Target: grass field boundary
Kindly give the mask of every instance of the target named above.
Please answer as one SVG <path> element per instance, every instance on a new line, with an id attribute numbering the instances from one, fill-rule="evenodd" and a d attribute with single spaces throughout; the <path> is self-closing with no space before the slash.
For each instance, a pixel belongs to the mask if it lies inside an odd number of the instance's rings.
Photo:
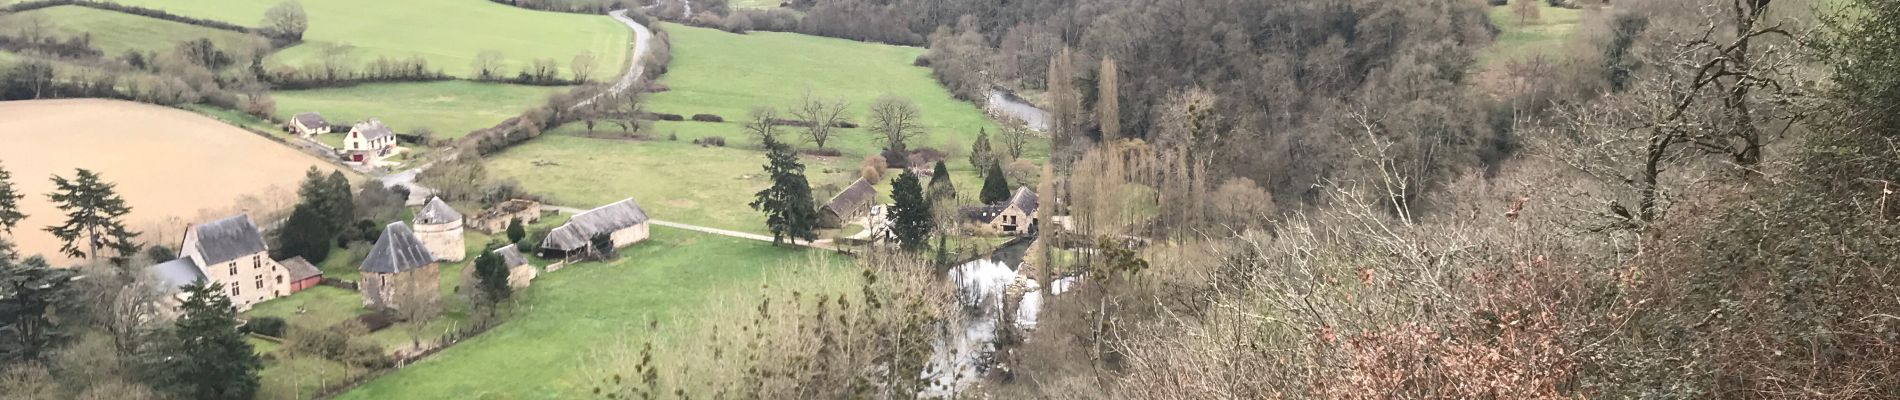
<path id="1" fill-rule="evenodd" d="M 22 12 L 60 6 L 77 6 L 130 14 L 215 29 L 252 34 L 258 33 L 254 29 L 228 22 L 190 17 L 174 14 L 161 10 L 115 3 L 77 0 L 39 0 L 12 4 L 0 9 L 7 12 Z"/>

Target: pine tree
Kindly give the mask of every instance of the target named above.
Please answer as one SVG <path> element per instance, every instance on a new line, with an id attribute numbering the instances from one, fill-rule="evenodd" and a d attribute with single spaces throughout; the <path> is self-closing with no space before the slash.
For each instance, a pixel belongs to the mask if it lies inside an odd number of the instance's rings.
<path id="1" fill-rule="evenodd" d="M 493 252 L 495 246 L 491 246 L 482 251 L 480 256 L 475 260 L 474 266 L 479 288 L 486 296 L 484 297 L 491 303 L 506 299 L 511 295 L 511 288 L 508 284 L 509 271 L 504 259 Z"/>
<path id="2" fill-rule="evenodd" d="M 301 257 L 312 263 L 320 263 L 326 260 L 330 252 L 332 238 L 324 235 L 323 231 L 325 222 L 315 210 L 316 206 L 308 204 L 300 204 L 295 206 L 291 214 L 279 231 L 275 258 Z"/>
<path id="3" fill-rule="evenodd" d="M 932 202 L 954 201 L 955 193 L 955 189 L 946 165 L 943 161 L 938 161 L 935 165 L 931 178 L 929 196 Z"/>
<path id="4" fill-rule="evenodd" d="M 19 361 L 42 360 L 56 345 L 71 337 L 64 326 L 54 323 L 52 311 L 66 308 L 79 300 L 79 294 L 72 285 L 74 270 L 52 268 L 36 257 L 17 262 L 11 243 L 0 238 L 0 365 L 15 365 Z"/>
<path id="5" fill-rule="evenodd" d="M 355 208 L 353 190 L 346 176 L 340 171 L 333 171 L 326 180 L 325 198 L 327 202 L 325 210 L 328 214 L 324 215 L 333 236 L 341 236 L 355 219 Z"/>
<path id="6" fill-rule="evenodd" d="M 999 164 L 992 163 L 986 174 L 984 183 L 979 196 L 979 200 L 985 204 L 996 204 L 1008 200 L 1011 194 L 1008 182 Z"/>
<path id="7" fill-rule="evenodd" d="M 902 248 L 913 251 L 920 249 L 926 245 L 930 234 L 935 227 L 929 201 L 924 197 L 918 176 L 906 169 L 893 183 L 892 196 L 894 202 L 890 211 L 892 231 Z"/>
<path id="8" fill-rule="evenodd" d="M 773 232 L 775 246 L 782 239 L 790 239 L 794 245 L 800 238 L 808 242 L 816 239 L 815 227 L 818 217 L 808 182 L 803 173 L 805 167 L 797 160 L 796 153 L 788 146 L 769 136 L 764 141 L 769 162 L 763 168 L 772 177 L 773 185 L 757 193 L 754 201 L 749 204 L 752 208 L 767 213 L 767 227 Z"/>
<path id="9" fill-rule="evenodd" d="M 52 177 L 57 190 L 49 196 L 59 209 L 66 213 L 67 219 L 63 224 L 44 228 L 62 241 L 61 253 L 74 257 L 97 259 L 103 249 L 114 249 L 113 263 L 120 264 L 139 251 L 139 245 L 132 240 L 138 233 L 125 229 L 122 219 L 131 210 L 114 190 L 115 185 L 101 180 L 99 175 L 85 169 L 78 169 L 76 177 L 71 180 L 57 176 Z"/>
<path id="10" fill-rule="evenodd" d="M 979 135 L 972 145 L 969 158 L 971 165 L 976 166 L 987 165 L 995 161 L 995 152 L 988 135 L 986 129 L 980 129 Z"/>
<path id="11" fill-rule="evenodd" d="M 23 198 L 24 194 L 19 193 L 11 181 L 10 172 L 0 167 L 0 233 L 11 234 L 13 228 L 27 216 L 20 211 L 18 201 Z"/>
<path id="12" fill-rule="evenodd" d="M 512 217 L 506 231 L 506 235 L 509 243 L 519 243 L 524 237 L 525 239 L 527 233 L 523 224 L 519 217 Z"/>
<path id="13" fill-rule="evenodd" d="M 189 295 L 181 307 L 182 313 L 175 324 L 174 338 L 170 346 L 171 353 L 165 362 L 163 370 L 168 375 L 162 384 L 179 398 L 225 400 L 246 400 L 254 398 L 259 386 L 258 372 L 262 363 L 249 344 L 242 339 L 231 303 L 221 284 L 200 281 L 182 288 Z"/>

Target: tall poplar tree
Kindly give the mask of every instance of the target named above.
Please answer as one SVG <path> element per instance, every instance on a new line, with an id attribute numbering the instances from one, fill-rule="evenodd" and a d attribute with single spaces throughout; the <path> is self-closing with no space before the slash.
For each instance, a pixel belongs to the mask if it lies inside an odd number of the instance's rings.
<path id="1" fill-rule="evenodd" d="M 48 196 L 67 217 L 64 223 L 44 228 L 62 241 L 61 252 L 65 255 L 95 260 L 101 256 L 102 250 L 111 249 L 114 254 L 110 259 L 116 264 L 123 263 L 126 258 L 138 252 L 140 246 L 132 240 L 138 233 L 125 228 L 122 218 L 132 210 L 115 191 L 115 185 L 101 180 L 99 175 L 87 169 L 77 169 L 75 178 L 69 180 L 59 176 L 52 177 L 56 190 Z"/>
<path id="2" fill-rule="evenodd" d="M 797 159 L 796 153 L 787 145 L 767 135 L 763 140 L 769 161 L 764 167 L 766 173 L 771 176 L 773 185 L 755 194 L 755 201 L 749 203 L 751 208 L 767 213 L 767 226 L 773 233 L 775 246 L 783 239 L 790 239 L 794 245 L 800 238 L 808 242 L 816 239 L 815 229 L 818 218 L 809 184 L 804 174 L 804 166 Z"/>
<path id="3" fill-rule="evenodd" d="M 1103 140 L 1108 141 L 1121 139 L 1119 99 L 1118 66 L 1115 60 L 1111 58 L 1104 58 L 1101 62 L 1098 74 L 1098 85 L 1097 108 L 1096 113 Z"/>

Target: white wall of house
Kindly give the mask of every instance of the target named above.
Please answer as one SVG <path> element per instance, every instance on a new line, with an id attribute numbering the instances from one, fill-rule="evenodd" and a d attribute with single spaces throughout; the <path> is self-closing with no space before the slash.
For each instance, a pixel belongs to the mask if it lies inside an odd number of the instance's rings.
<path id="1" fill-rule="evenodd" d="M 286 295 L 291 292 L 288 271 L 265 252 L 259 252 L 215 265 L 206 265 L 204 256 L 198 252 L 198 238 L 195 230 L 189 230 L 184 245 L 185 252 L 184 257 L 189 258 L 200 270 L 209 282 L 221 284 L 234 307 L 241 311 L 248 310 L 255 304 Z"/>

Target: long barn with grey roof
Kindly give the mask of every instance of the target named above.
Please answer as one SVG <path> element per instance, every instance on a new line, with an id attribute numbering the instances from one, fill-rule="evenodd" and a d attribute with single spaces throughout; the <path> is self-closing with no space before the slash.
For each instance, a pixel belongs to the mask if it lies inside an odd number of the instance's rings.
<path id="1" fill-rule="evenodd" d="M 414 232 L 401 222 L 393 222 L 388 224 L 360 266 L 362 276 L 359 290 L 367 307 L 395 309 L 417 305 L 421 302 L 434 303 L 438 298 L 439 272 L 437 258 Z"/>
<path id="2" fill-rule="evenodd" d="M 588 254 L 593 251 L 592 238 L 602 235 L 609 237 L 614 248 L 621 248 L 646 239 L 649 234 L 649 216 L 633 199 L 629 198 L 575 215 L 565 224 L 549 232 L 541 247 L 543 258 L 561 258 L 571 260 Z"/>
<path id="3" fill-rule="evenodd" d="M 859 178 L 836 195 L 820 208 L 818 226 L 826 228 L 840 228 L 846 223 L 862 217 L 867 214 L 877 195 L 875 188 L 865 179 Z"/>

